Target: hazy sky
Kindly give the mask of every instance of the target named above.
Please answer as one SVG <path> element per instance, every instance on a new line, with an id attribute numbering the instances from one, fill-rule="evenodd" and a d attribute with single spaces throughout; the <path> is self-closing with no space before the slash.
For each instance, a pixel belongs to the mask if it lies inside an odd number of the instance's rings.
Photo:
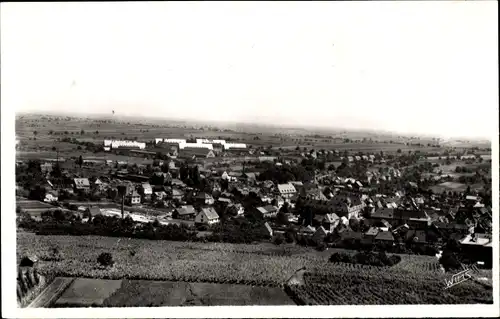
<path id="1" fill-rule="evenodd" d="M 139 115 L 272 123 L 364 128 L 475 137 L 495 134 L 498 110 L 498 21 L 496 1 L 419 2 L 402 2 L 230 3 L 103 3 L 1 4 L 1 64 L 2 108 L 13 108 L 17 111 L 40 110 L 58 110 L 95 113 Z"/>

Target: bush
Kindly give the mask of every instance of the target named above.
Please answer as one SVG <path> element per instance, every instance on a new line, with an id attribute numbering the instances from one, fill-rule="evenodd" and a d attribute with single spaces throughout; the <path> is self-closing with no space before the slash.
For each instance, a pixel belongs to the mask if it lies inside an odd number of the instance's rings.
<path id="1" fill-rule="evenodd" d="M 388 257 L 385 252 L 380 252 L 376 253 L 372 252 L 360 252 L 355 255 L 351 255 L 346 253 L 335 253 L 330 256 L 329 261 L 332 262 L 342 262 L 346 263 L 367 265 L 383 267 L 384 266 L 391 266 L 395 265 L 401 261 L 401 257 L 396 255 Z"/>
<path id="2" fill-rule="evenodd" d="M 320 242 L 316 248 L 316 250 L 321 251 L 325 251 L 327 248 L 326 244 L 323 241 L 321 244 Z"/>
<path id="3" fill-rule="evenodd" d="M 276 235 L 274 239 L 274 243 L 277 245 L 281 245 L 284 241 L 284 237 L 280 234 L 279 234 L 277 235 Z"/>
<path id="4" fill-rule="evenodd" d="M 110 253 L 102 253 L 98 256 L 97 261 L 98 263 L 104 267 L 113 266 L 114 262 Z"/>

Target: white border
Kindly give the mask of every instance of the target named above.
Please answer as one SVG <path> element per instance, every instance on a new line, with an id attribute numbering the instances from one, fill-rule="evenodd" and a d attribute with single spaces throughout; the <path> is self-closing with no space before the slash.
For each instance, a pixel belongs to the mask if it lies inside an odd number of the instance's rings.
<path id="1" fill-rule="evenodd" d="M 14 261 L 16 257 L 15 199 L 14 184 L 15 150 L 14 110 L 4 105 L 1 109 L 1 190 L 2 260 L 2 316 L 12 318 L 88 318 L 92 317 L 113 318 L 135 317 L 140 318 L 163 317 L 188 318 L 204 318 L 208 317 L 221 318 L 234 317 L 238 318 L 253 317 L 263 318 L 268 317 L 287 317 L 291 318 L 304 317 L 330 318 L 335 317 L 484 317 L 492 316 L 497 318 L 500 314 L 499 285 L 499 218 L 499 145 L 498 114 L 492 114 L 496 123 L 495 129 L 492 133 L 493 218 L 494 230 L 493 250 L 495 263 L 493 267 L 494 305 L 434 305 L 370 306 L 329 306 L 301 307 L 293 306 L 201 307 L 128 308 L 107 308 L 91 309 L 87 308 L 71 309 L 17 309 L 15 282 L 16 267 Z M 489 120 L 488 115 L 484 118 Z"/>

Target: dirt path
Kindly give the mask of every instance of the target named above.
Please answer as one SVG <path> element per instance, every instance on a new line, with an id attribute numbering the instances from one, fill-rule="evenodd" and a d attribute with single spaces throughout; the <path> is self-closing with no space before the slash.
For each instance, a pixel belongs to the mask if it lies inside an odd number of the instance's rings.
<path id="1" fill-rule="evenodd" d="M 74 280 L 74 278 L 58 277 L 52 281 L 52 283 L 43 290 L 26 308 L 44 308 L 49 307 L 51 303 L 55 301 L 66 289 Z"/>

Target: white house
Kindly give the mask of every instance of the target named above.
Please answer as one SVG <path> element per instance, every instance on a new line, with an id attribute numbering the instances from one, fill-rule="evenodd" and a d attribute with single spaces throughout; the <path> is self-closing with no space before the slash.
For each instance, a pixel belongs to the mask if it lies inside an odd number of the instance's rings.
<path id="1" fill-rule="evenodd" d="M 230 211 L 232 211 L 234 215 L 238 216 L 242 216 L 244 213 L 244 209 L 243 205 L 239 204 L 231 204 L 227 206 L 227 210 Z"/>
<path id="2" fill-rule="evenodd" d="M 177 144 L 183 144 L 187 142 L 185 139 L 164 139 L 163 141 L 164 143 Z"/>
<path id="3" fill-rule="evenodd" d="M 247 148 L 246 144 L 238 143 L 224 143 L 224 150 L 228 150 L 232 148 L 235 149 L 245 149 Z"/>
<path id="4" fill-rule="evenodd" d="M 129 198 L 130 204 L 135 205 L 140 204 L 141 200 L 141 196 L 134 190 L 129 196 Z"/>
<path id="5" fill-rule="evenodd" d="M 44 202 L 56 202 L 58 201 L 58 197 L 56 192 L 47 192 L 44 199 Z"/>
<path id="6" fill-rule="evenodd" d="M 123 147 L 132 147 L 141 149 L 145 149 L 146 147 L 146 143 L 142 142 L 133 141 L 125 140 L 104 140 L 104 147 L 118 148 Z"/>
<path id="7" fill-rule="evenodd" d="M 185 142 L 183 143 L 179 143 L 179 149 L 190 148 L 205 148 L 211 150 L 213 150 L 213 148 L 212 144 L 196 143 L 189 143 Z"/>
<path id="8" fill-rule="evenodd" d="M 202 208 L 200 212 L 196 215 L 195 220 L 195 224 L 200 224 L 211 225 L 219 222 L 219 216 L 215 210 L 211 207 L 207 207 L 209 208 Z"/>
<path id="9" fill-rule="evenodd" d="M 288 184 L 279 184 L 277 185 L 278 191 L 281 196 L 285 198 L 289 198 L 296 194 L 296 192 L 297 192 L 295 188 L 291 183 L 286 183 Z"/>

